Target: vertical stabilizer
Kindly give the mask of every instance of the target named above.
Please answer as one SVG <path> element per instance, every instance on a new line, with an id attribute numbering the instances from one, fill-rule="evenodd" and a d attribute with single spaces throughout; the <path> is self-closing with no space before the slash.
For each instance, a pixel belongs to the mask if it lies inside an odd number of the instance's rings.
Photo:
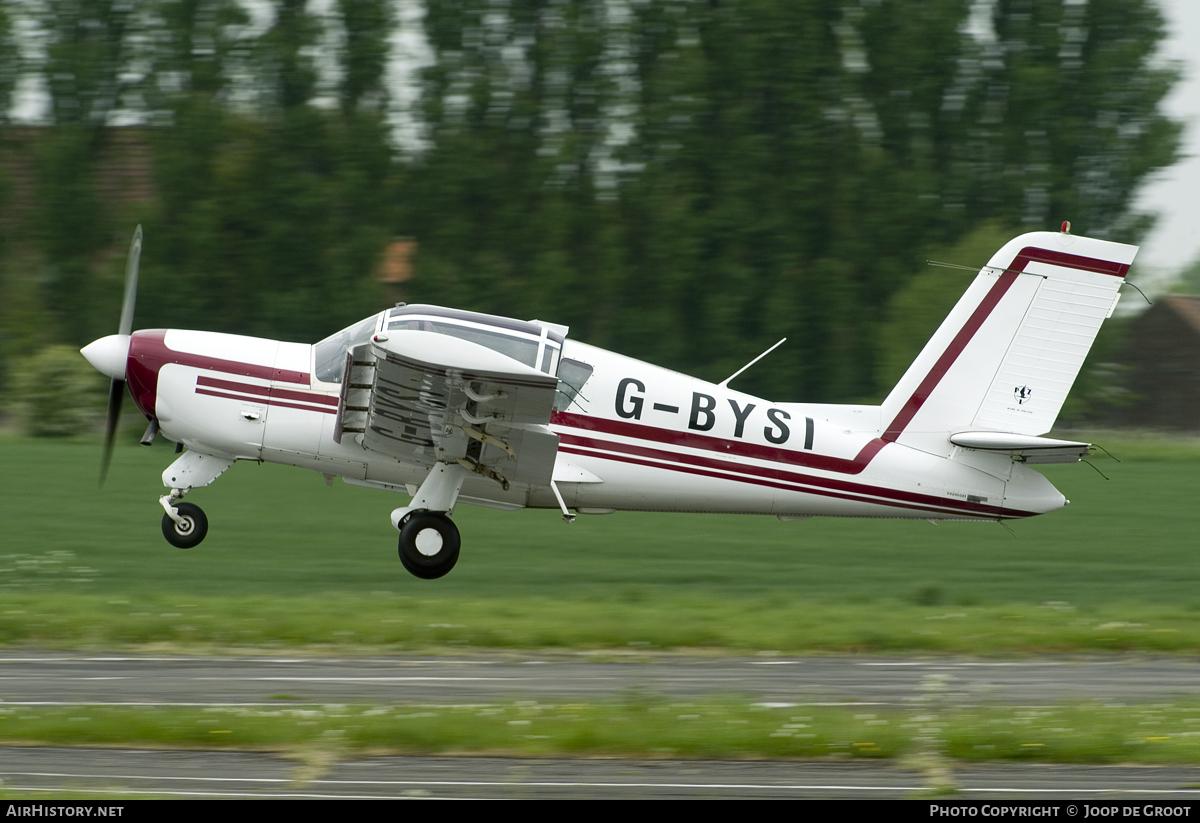
<path id="1" fill-rule="evenodd" d="M 1036 232 L 1014 238 L 992 257 L 882 405 L 882 438 L 938 453 L 949 453 L 948 432 L 968 427 L 1039 436 L 1050 430 L 1104 319 L 1110 316 L 1138 247 L 1060 233 Z"/>

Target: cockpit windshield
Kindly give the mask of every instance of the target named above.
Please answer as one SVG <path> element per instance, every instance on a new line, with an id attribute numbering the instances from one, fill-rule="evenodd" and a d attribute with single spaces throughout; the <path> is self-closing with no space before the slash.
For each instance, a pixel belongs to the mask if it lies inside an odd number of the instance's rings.
<path id="1" fill-rule="evenodd" d="M 378 326 L 380 318 L 378 314 L 350 326 L 326 338 L 314 346 L 314 375 L 317 380 L 330 383 L 341 383 L 346 353 L 352 348 L 368 341 Z"/>

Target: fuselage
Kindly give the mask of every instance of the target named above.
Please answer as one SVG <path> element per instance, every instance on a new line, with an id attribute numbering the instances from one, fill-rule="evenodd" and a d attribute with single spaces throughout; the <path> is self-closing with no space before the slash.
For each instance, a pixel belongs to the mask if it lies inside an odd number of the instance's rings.
<path id="1" fill-rule="evenodd" d="M 820 516 L 995 520 L 1024 517 L 1059 509 L 1066 500 L 1041 474 L 1003 455 L 955 447 L 935 454 L 887 440 L 879 406 L 775 403 L 566 338 L 560 356 L 592 366 L 592 374 L 570 406 L 554 413 L 549 426 L 560 437 L 554 478 L 566 504 L 585 514 L 622 510 L 775 514 L 785 519 Z M 150 330 L 132 334 L 126 375 L 131 396 L 144 415 L 158 420 L 163 435 L 196 451 L 247 460 L 261 460 L 303 467 L 356 484 L 414 493 L 429 471 L 368 450 L 354 437 L 334 438 L 341 384 L 320 380 L 313 345 L 198 331 Z M 507 509 L 559 507 L 549 486 L 518 486 L 506 491 L 486 477 L 471 476 L 462 487 L 461 501 Z"/>

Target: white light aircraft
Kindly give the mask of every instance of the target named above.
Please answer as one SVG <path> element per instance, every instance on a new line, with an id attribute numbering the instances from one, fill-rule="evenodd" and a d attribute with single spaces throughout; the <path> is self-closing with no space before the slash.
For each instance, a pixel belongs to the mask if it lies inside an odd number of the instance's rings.
<path id="1" fill-rule="evenodd" d="M 213 482 L 237 460 L 269 461 L 302 467 L 348 483 L 412 495 L 412 501 L 391 511 L 403 566 L 418 578 L 438 578 L 450 571 L 458 559 L 461 538 L 450 516 L 459 502 L 502 509 L 560 509 L 564 518 L 624 510 L 765 514 L 788 520 L 820 516 L 1003 521 L 1054 511 L 1068 502 L 1031 464 L 1080 461 L 1090 444 L 1042 437 L 1051 428 L 1103 320 L 1111 316 L 1137 247 L 1071 235 L 1066 223 L 1061 233 L 1034 232 L 1014 238 L 993 256 L 881 406 L 772 402 L 698 379 L 569 339 L 567 327 L 426 305 L 397 305 L 312 345 L 201 331 L 131 329 L 142 231 L 131 247 L 119 333 L 95 341 L 81 351 L 94 366 L 112 379 L 102 472 L 106 473 L 124 387 L 150 423 L 143 444 L 160 432 L 183 452 L 163 473 L 163 532 L 170 544 L 187 549 L 202 542 L 209 528 L 203 511 L 180 498 Z"/>

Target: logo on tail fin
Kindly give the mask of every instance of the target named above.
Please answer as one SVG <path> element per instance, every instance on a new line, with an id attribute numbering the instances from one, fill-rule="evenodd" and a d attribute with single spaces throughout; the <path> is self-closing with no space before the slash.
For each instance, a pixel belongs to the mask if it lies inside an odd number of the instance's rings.
<path id="1" fill-rule="evenodd" d="M 1025 385 L 1014 388 L 1014 398 L 1017 402 L 1019 406 L 1030 399 L 1032 394 L 1032 390 L 1028 385 Z"/>

